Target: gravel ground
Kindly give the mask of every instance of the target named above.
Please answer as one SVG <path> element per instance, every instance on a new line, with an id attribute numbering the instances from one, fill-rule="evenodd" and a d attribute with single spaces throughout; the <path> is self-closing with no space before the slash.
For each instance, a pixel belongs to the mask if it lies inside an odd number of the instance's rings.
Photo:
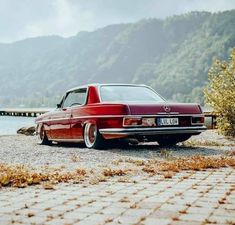
<path id="1" fill-rule="evenodd" d="M 191 147 L 180 144 L 176 147 L 166 148 L 159 147 L 156 143 L 148 143 L 121 148 L 117 146 L 106 150 L 101 150 L 87 149 L 81 146 L 75 145 L 63 145 L 55 144 L 51 146 L 45 146 L 41 145 L 37 137 L 33 136 L 14 135 L 10 136 L 0 136 L 0 163 L 19 164 L 24 164 L 30 166 L 52 166 L 58 167 L 63 166 L 66 168 L 71 169 L 79 167 L 90 167 L 109 165 L 115 160 L 122 158 L 134 158 L 139 159 L 160 158 L 180 156 L 189 156 L 197 154 L 206 155 L 212 155 L 225 154 L 229 151 L 235 151 L 235 139 L 226 140 L 223 136 L 217 134 L 215 130 L 209 130 L 199 135 L 191 138 L 192 142 L 207 142 L 206 146 L 197 146 Z"/>

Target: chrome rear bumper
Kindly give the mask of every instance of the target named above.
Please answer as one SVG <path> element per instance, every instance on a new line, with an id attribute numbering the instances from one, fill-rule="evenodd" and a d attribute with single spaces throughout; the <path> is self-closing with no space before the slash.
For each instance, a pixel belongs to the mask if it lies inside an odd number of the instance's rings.
<path id="1" fill-rule="evenodd" d="M 171 134 L 199 134 L 207 129 L 205 126 L 194 126 L 192 127 L 157 127 L 141 128 L 111 128 L 99 129 L 99 132 L 104 135 L 128 135 L 126 136 L 133 135 L 144 135 Z"/>

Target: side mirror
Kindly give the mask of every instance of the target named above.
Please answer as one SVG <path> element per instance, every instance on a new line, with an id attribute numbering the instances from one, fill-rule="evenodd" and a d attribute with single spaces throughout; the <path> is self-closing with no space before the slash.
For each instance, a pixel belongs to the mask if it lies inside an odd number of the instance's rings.
<path id="1" fill-rule="evenodd" d="M 61 108 L 61 104 L 59 104 L 61 103 L 57 104 L 57 108 Z"/>

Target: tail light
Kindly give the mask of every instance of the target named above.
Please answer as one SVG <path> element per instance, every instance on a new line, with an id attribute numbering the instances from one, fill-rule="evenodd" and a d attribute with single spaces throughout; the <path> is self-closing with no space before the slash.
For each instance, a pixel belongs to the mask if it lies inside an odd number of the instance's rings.
<path id="1" fill-rule="evenodd" d="M 124 118 L 123 121 L 123 126 L 141 126 L 142 124 L 142 118 L 140 117 L 126 117 L 128 118 Z"/>
<path id="2" fill-rule="evenodd" d="M 200 124 L 204 124 L 205 118 L 204 120 L 204 116 L 195 116 L 193 117 L 192 117 L 191 121 L 192 125 Z"/>

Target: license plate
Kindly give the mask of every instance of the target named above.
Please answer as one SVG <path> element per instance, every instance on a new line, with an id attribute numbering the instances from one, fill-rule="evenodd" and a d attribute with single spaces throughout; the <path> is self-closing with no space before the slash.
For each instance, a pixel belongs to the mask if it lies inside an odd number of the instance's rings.
<path id="1" fill-rule="evenodd" d="M 175 125 L 179 125 L 179 122 L 178 118 L 159 118 L 158 117 L 157 122 L 159 126 L 168 126 Z"/>

